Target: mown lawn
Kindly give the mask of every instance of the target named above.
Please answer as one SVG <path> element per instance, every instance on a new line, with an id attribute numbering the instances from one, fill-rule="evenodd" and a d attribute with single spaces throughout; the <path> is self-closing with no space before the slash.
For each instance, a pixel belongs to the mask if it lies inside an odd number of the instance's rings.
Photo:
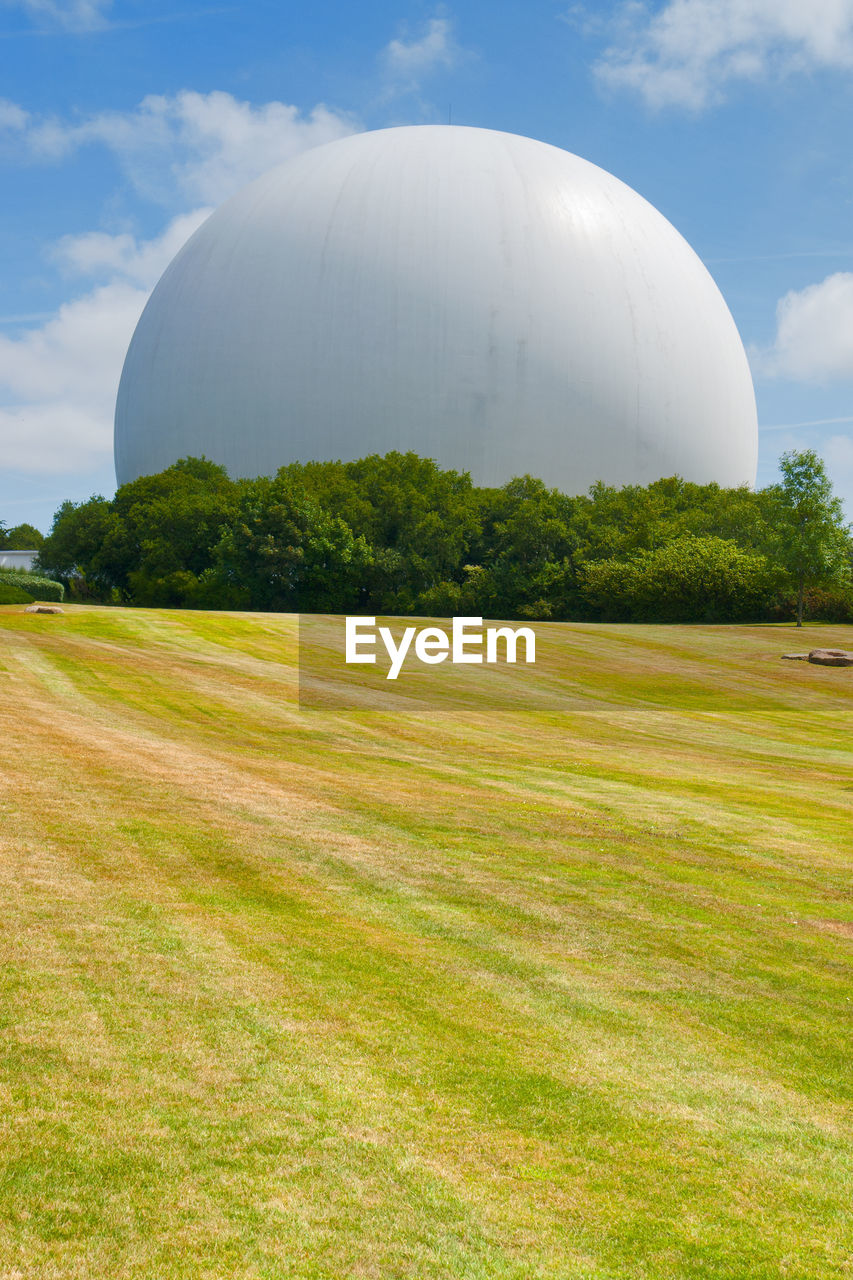
<path id="1" fill-rule="evenodd" d="M 291 617 L 66 607 L 64 616 L 35 616 L 0 608 L 0 942 L 3 954 L 0 1042 L 0 1280 L 242 1280 L 256 1277 L 507 1280 L 803 1280 L 853 1276 L 852 1038 L 853 671 L 780 661 L 783 651 L 820 644 L 853 647 L 853 628 L 542 626 L 536 667 L 454 673 L 419 700 L 297 702 L 297 621 Z"/>

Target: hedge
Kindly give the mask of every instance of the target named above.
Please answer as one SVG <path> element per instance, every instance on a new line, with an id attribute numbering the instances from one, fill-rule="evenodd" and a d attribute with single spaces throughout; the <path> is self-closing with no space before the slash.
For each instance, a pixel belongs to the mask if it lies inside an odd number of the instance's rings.
<path id="1" fill-rule="evenodd" d="M 0 575 L 0 583 L 30 594 L 30 597 L 46 601 L 63 602 L 65 593 L 63 583 L 29 572 L 21 571 L 1 570 Z"/>
<path id="2" fill-rule="evenodd" d="M 33 603 L 33 597 L 29 594 L 16 586 L 11 586 L 5 582 L 0 581 L 0 605 Z"/>
<path id="3" fill-rule="evenodd" d="M 660 622 L 723 622 L 761 619 L 780 588 L 781 571 L 769 563 L 764 556 L 746 552 L 734 542 L 713 536 L 697 537 L 689 533 L 653 549 L 640 551 L 627 561 L 609 559 L 588 563 L 579 569 L 582 591 L 588 603 L 599 610 L 603 621 Z"/>

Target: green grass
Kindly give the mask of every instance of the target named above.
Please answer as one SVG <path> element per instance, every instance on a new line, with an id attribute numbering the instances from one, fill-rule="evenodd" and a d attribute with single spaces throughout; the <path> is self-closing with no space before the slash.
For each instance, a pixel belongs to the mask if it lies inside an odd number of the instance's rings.
<path id="1" fill-rule="evenodd" d="M 63 617 L 0 610 L 0 945 L 3 955 L 0 1043 L 0 1276 L 2 1280 L 324 1278 L 511 1280 L 816 1280 L 853 1276 L 851 1101 L 853 742 L 853 670 L 780 662 L 780 653 L 819 644 L 853 648 L 851 628 L 537 625 L 541 659 L 534 668 L 416 677 L 423 700 L 336 699 L 329 668 L 323 706 L 298 705 L 294 618 L 67 607 Z M 332 623 L 303 633 L 322 675 Z"/>

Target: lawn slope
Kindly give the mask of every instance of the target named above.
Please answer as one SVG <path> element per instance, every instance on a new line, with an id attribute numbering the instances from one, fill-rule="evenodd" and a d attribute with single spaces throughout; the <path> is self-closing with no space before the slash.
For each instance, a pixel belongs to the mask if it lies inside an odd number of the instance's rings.
<path id="1" fill-rule="evenodd" d="M 791 647 L 853 644 L 851 628 L 539 626 L 541 660 L 476 685 L 457 675 L 435 704 L 298 706 L 295 618 L 67 607 L 64 616 L 27 615 L 12 605 L 0 611 L 0 940 L 3 954 L 0 1047 L 0 1276 L 5 1280 L 223 1280 L 233 1278 L 472 1280 L 779 1280 L 853 1277 L 851 1104 L 853 672 L 779 661 Z"/>

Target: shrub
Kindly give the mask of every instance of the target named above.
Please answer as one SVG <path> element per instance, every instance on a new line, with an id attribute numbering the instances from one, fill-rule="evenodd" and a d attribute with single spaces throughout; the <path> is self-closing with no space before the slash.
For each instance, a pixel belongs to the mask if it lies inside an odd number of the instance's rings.
<path id="1" fill-rule="evenodd" d="M 769 564 L 764 556 L 743 551 L 732 540 L 686 535 L 654 549 L 640 552 L 626 561 L 611 559 L 586 564 L 579 572 L 583 592 L 589 604 L 598 609 L 602 620 L 656 622 L 726 622 L 764 617 L 784 575 L 782 570 Z"/>
<path id="2" fill-rule="evenodd" d="M 26 593 L 30 593 L 30 598 L 33 598 L 60 603 L 64 600 L 64 588 L 61 583 L 28 571 L 20 570 L 5 570 L 0 572 L 0 582 L 10 587 L 16 587 Z"/>
<path id="3" fill-rule="evenodd" d="M 803 614 L 806 619 L 837 623 L 853 623 L 853 589 L 840 587 L 835 589 L 823 588 L 805 589 L 803 600 Z M 798 610 L 798 601 L 796 593 L 790 593 L 779 597 L 769 614 L 773 621 L 795 621 Z"/>
<path id="4" fill-rule="evenodd" d="M 12 586 L 7 583 L 0 580 L 0 605 L 32 603 L 34 598 L 26 592 L 16 586 Z"/>

